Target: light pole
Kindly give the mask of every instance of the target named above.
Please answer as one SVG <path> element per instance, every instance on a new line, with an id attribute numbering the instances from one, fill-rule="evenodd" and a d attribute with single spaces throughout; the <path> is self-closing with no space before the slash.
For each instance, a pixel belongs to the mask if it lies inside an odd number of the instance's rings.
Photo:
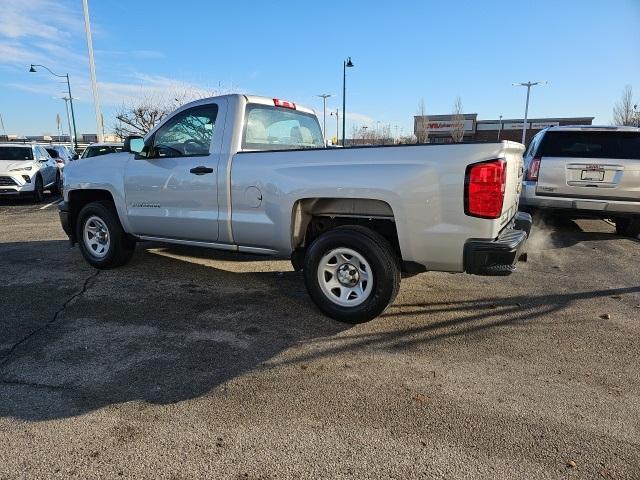
<path id="1" fill-rule="evenodd" d="M 73 123 L 73 133 L 75 149 L 78 150 L 78 143 L 75 118 L 74 112 L 73 101 L 70 86 L 69 76 L 68 73 L 64 75 L 59 75 L 55 73 L 47 67 L 43 65 L 37 64 L 31 64 L 29 72 L 33 73 L 37 72 L 36 67 L 41 67 L 46 69 L 50 73 L 55 76 L 62 78 L 66 78 L 67 85 L 68 89 L 69 100 L 71 111 L 71 115 Z"/>
<path id="2" fill-rule="evenodd" d="M 323 99 L 323 134 L 325 138 L 325 145 L 326 143 L 326 136 L 327 138 L 326 129 L 326 99 L 333 96 L 332 94 L 320 94 L 315 96 L 319 97 Z"/>
<path id="3" fill-rule="evenodd" d="M 532 82 L 531 81 L 527 82 L 515 83 L 511 86 L 523 86 L 527 87 L 527 91 L 526 100 L 524 120 L 523 125 L 522 140 L 521 144 L 525 144 L 526 138 L 528 111 L 530 92 L 531 87 L 537 85 L 544 85 L 548 83 L 545 81 L 538 81 Z"/>
<path id="4" fill-rule="evenodd" d="M 90 72 L 94 101 L 98 141 L 103 143 L 104 139 L 103 131 L 104 133 L 103 120 L 101 112 L 99 94 L 97 85 L 93 49 L 88 6 L 87 0 L 83 0 L 83 9 L 88 52 Z"/>
<path id="5" fill-rule="evenodd" d="M 346 68 L 350 68 L 354 66 L 351 60 L 351 57 L 349 57 L 343 61 L 343 109 L 342 132 L 342 146 L 345 147 L 345 139 L 346 117 Z"/>
<path id="6" fill-rule="evenodd" d="M 339 110 L 340 109 L 336 108 L 335 112 L 330 112 L 330 115 L 333 116 L 335 115 L 336 117 L 336 142 L 340 143 L 339 142 Z"/>
<path id="7" fill-rule="evenodd" d="M 502 128 L 502 120 L 503 116 L 501 114 L 499 117 L 499 127 L 497 136 L 497 140 L 500 141 L 501 132 Z"/>

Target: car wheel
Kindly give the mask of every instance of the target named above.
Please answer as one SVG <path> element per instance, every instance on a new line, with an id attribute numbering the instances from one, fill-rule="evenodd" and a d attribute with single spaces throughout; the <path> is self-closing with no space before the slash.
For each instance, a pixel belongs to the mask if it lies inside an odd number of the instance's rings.
<path id="1" fill-rule="evenodd" d="M 128 263 L 134 253 L 135 242 L 127 236 L 122 227 L 112 204 L 106 200 L 87 204 L 80 212 L 76 226 L 76 236 L 81 251 L 86 261 L 93 266 L 100 269 L 114 268 Z"/>
<path id="2" fill-rule="evenodd" d="M 616 232 L 619 235 L 627 236 L 636 238 L 640 233 L 640 217 L 626 217 L 624 218 L 619 218 L 615 220 Z"/>
<path id="3" fill-rule="evenodd" d="M 44 191 L 43 181 L 40 175 L 36 175 L 36 177 L 34 183 L 34 187 L 33 198 L 34 202 L 38 203 L 42 202 L 44 195 L 43 191 Z"/>
<path id="4" fill-rule="evenodd" d="M 304 264 L 304 274 L 306 287 L 311 297 L 321 311 L 330 317 L 340 321 L 354 324 L 369 321 L 381 314 L 394 300 L 399 290 L 401 275 L 398 259 L 388 241 L 378 234 L 366 228 L 358 226 L 342 226 L 329 231 L 316 238 L 306 252 Z"/>

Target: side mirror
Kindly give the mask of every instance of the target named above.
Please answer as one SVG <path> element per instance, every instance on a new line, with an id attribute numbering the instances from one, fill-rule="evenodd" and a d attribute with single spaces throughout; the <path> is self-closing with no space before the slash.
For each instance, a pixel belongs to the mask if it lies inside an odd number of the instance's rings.
<path id="1" fill-rule="evenodd" d="M 139 153 L 143 150 L 144 146 L 144 141 L 143 137 L 139 136 L 127 136 L 124 142 L 123 150 L 124 152 L 135 153 L 135 154 Z"/>

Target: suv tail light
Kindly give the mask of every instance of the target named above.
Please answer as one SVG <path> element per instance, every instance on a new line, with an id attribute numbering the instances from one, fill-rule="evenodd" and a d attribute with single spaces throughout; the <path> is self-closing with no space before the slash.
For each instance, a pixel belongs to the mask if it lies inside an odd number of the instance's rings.
<path id="1" fill-rule="evenodd" d="M 467 167 L 465 179 L 465 212 L 467 215 L 481 218 L 494 219 L 499 218 L 502 212 L 505 191 L 506 179 L 506 163 L 504 159 L 496 159 L 470 165 Z"/>
<path id="2" fill-rule="evenodd" d="M 531 161 L 527 170 L 525 177 L 525 181 L 537 181 L 540 167 L 541 157 L 534 157 Z"/>

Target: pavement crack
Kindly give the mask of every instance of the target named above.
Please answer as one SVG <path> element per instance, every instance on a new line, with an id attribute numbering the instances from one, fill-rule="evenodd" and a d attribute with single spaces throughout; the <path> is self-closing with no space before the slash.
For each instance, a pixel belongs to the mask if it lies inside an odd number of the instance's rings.
<path id="1" fill-rule="evenodd" d="M 70 296 L 54 314 L 50 320 L 35 329 L 12 345 L 7 353 L 0 361 L 0 367 L 5 366 L 10 360 L 15 351 L 22 345 L 29 341 L 33 337 L 55 323 L 60 317 L 70 303 L 84 295 L 88 288 L 91 281 L 99 275 L 100 270 L 96 270 L 93 274 L 89 275 L 85 280 L 81 289 L 77 292 Z"/>

